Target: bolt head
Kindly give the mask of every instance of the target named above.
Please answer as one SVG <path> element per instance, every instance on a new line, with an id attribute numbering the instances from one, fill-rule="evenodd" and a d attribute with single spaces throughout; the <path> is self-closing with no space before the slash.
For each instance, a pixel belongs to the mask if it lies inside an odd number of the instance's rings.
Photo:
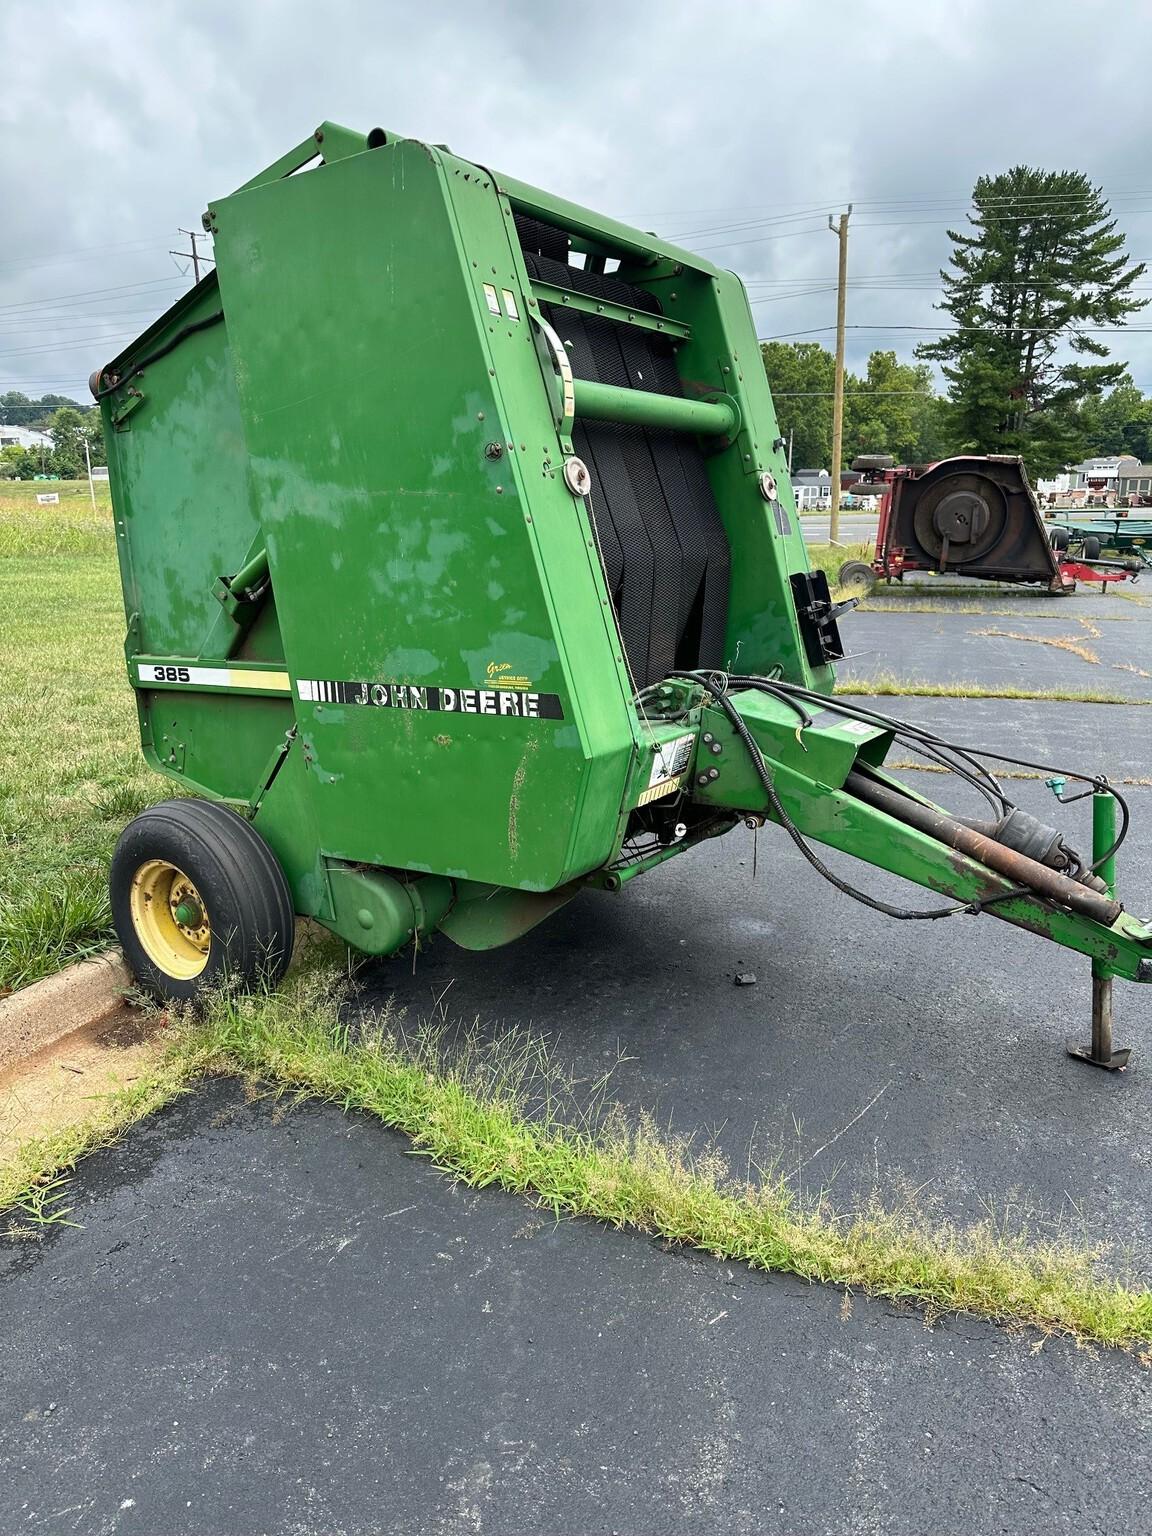
<path id="1" fill-rule="evenodd" d="M 563 467 L 563 477 L 566 485 L 572 495 L 579 498 L 587 497 L 591 488 L 591 476 L 586 464 L 579 457 L 571 456 L 565 459 Z"/>

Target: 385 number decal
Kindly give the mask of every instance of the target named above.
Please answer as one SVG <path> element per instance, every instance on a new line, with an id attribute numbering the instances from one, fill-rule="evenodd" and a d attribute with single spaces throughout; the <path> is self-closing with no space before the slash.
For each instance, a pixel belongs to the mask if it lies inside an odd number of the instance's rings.
<path id="1" fill-rule="evenodd" d="M 155 665 L 149 668 L 141 668 L 142 672 L 149 672 L 151 680 L 165 682 L 190 682 L 190 671 L 188 667 L 169 665 Z"/>

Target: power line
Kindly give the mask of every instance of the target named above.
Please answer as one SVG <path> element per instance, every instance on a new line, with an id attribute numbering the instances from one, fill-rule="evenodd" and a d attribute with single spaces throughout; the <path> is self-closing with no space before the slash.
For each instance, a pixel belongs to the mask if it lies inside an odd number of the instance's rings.
<path id="1" fill-rule="evenodd" d="M 909 332 L 924 332 L 944 334 L 958 334 L 971 331 L 985 333 L 990 329 L 986 326 L 968 326 L 946 327 L 898 323 L 888 324 L 856 324 L 848 325 L 847 329 L 862 331 L 874 331 L 886 334 Z M 1027 326 L 1014 327 L 1024 334 L 1035 336 L 1060 336 L 1090 333 L 1115 334 L 1152 334 L 1152 326 L 1078 326 L 1046 331 Z M 827 333 L 836 329 L 835 325 L 826 325 L 758 339 L 762 341 L 781 340 L 797 336 Z"/>
<path id="2" fill-rule="evenodd" d="M 877 398 L 882 397 L 912 396 L 926 400 L 933 400 L 941 398 L 928 390 L 893 390 L 889 391 L 879 390 L 851 389 L 846 394 L 845 399 L 859 398 L 864 396 Z M 772 393 L 774 399 L 789 398 L 834 398 L 835 391 L 779 391 L 773 388 Z"/>
<path id="3" fill-rule="evenodd" d="M 62 305 L 69 301 L 143 290 L 161 286 L 174 287 L 178 280 L 170 276 L 102 289 L 81 291 L 62 295 L 47 296 L 36 299 L 16 301 L 6 304 L 0 304 L 0 311 L 7 311 L 38 307 L 42 305 Z"/>
<path id="4" fill-rule="evenodd" d="M 116 244 L 104 244 L 67 253 L 0 260 L 0 268 L 5 269 L 12 267 L 41 267 L 89 257 L 95 253 L 104 253 L 117 250 L 127 251 L 131 248 L 140 248 L 159 249 L 151 239 L 123 242 Z"/>

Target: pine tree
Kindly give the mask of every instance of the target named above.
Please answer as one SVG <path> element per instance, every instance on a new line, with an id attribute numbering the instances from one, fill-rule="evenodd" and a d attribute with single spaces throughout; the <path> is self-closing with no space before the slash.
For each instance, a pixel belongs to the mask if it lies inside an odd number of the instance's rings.
<path id="1" fill-rule="evenodd" d="M 955 330 L 917 348 L 919 357 L 940 361 L 949 386 L 952 437 L 968 452 L 1023 454 L 1034 474 L 1053 472 L 1083 450 L 1077 407 L 1115 385 L 1125 373 L 1125 362 L 1088 363 L 1079 359 L 1109 357 L 1109 350 L 1097 328 L 1117 326 L 1149 301 L 1132 295 L 1132 286 L 1145 271 L 1144 264 L 1129 265 L 1123 236 L 1101 192 L 1079 171 L 1051 173 L 1020 166 L 997 176 L 980 178 L 974 189 L 969 234 L 950 230 L 952 271 L 941 271 L 945 297 L 939 306 L 953 319 Z"/>

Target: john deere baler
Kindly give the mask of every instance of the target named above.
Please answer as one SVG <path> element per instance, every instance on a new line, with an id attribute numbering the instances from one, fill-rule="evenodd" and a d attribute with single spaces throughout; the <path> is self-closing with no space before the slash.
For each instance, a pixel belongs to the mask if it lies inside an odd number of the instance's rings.
<path id="1" fill-rule="evenodd" d="M 308 914 L 366 953 L 384 956 L 437 930 L 474 949 L 519 936 L 588 886 L 609 889 L 742 823 L 779 822 L 813 865 L 842 889 L 900 918 L 983 910 L 1091 956 L 1104 1008 L 1111 976 L 1152 980 L 1152 930 L 1127 915 L 1111 891 L 1111 798 L 1102 782 L 1085 781 L 1101 803 L 1097 847 L 1083 860 L 1056 833 L 1010 805 L 991 770 L 947 742 L 831 697 L 839 610 L 807 562 L 752 318 L 740 280 L 688 252 L 425 143 L 328 125 L 206 213 L 217 269 L 92 380 L 104 414 L 127 621 L 127 660 L 148 761 L 193 793 L 145 812 L 124 833 L 112 864 L 112 907 L 126 953 L 142 982 L 163 997 L 186 997 L 223 977 L 276 979 L 289 960 L 295 914 Z M 895 739 L 948 764 L 990 802 L 984 821 L 951 818 L 882 770 Z M 928 910 L 906 909 L 861 893 L 825 866 L 812 841 L 846 851 L 938 893 Z"/>

